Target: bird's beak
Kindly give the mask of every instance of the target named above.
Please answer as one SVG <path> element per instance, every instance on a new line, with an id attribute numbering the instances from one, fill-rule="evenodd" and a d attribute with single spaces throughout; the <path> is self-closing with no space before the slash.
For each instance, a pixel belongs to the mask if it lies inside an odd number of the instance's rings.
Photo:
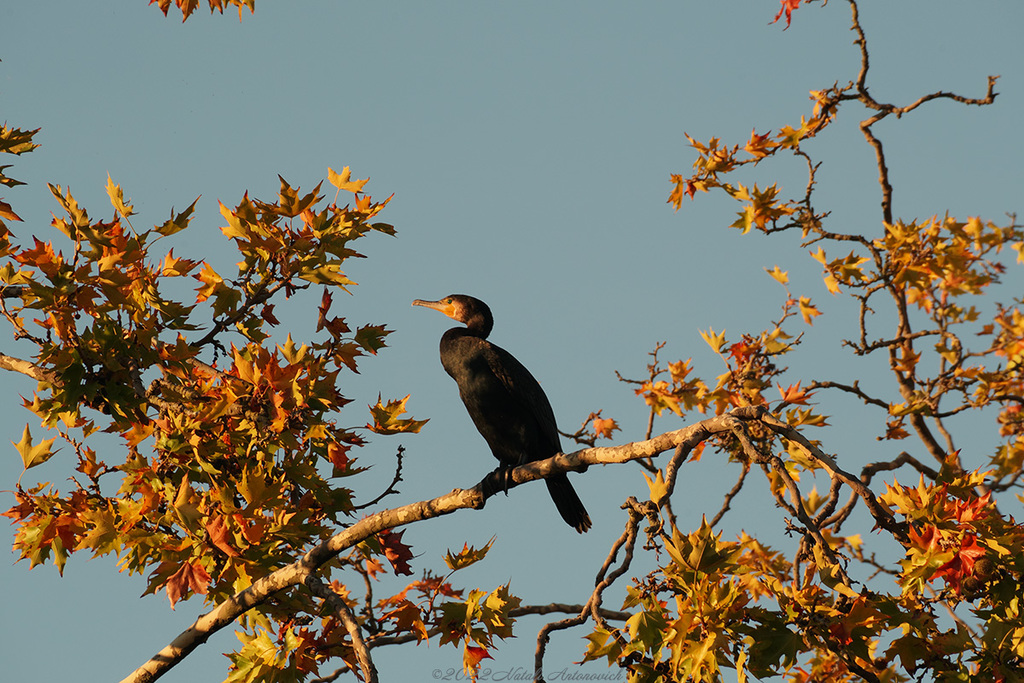
<path id="1" fill-rule="evenodd" d="M 445 299 L 434 301 L 430 301 L 417 299 L 412 302 L 412 306 L 423 306 L 440 312 L 449 317 L 454 319 L 455 309 L 456 307 Z"/>

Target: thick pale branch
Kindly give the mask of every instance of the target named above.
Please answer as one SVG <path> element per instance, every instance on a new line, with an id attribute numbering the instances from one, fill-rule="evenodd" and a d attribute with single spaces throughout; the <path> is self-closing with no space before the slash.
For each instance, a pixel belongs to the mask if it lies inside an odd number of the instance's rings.
<path id="1" fill-rule="evenodd" d="M 0 369 L 8 370 L 21 373 L 41 382 L 46 382 L 53 383 L 55 379 L 54 374 L 28 361 L 0 353 Z"/>

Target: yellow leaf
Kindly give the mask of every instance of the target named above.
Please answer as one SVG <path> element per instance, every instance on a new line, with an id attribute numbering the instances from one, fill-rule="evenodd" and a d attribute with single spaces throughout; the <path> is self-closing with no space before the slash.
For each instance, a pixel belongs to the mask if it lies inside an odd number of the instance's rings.
<path id="1" fill-rule="evenodd" d="M 120 186 L 113 183 L 113 182 L 108 172 L 108 182 L 106 186 L 106 190 L 111 202 L 114 207 L 122 216 L 126 218 L 134 215 L 133 207 L 130 203 L 126 204 L 123 196 L 123 192 Z"/>
<path id="2" fill-rule="evenodd" d="M 800 312 L 805 322 L 809 325 L 813 325 L 813 318 L 822 314 L 818 309 L 810 303 L 810 298 L 806 297 L 800 297 L 799 304 Z"/>
<path id="3" fill-rule="evenodd" d="M 709 328 L 708 332 L 700 332 L 701 336 L 708 345 L 718 354 L 726 342 L 724 330 L 720 333 L 714 333 L 713 329 Z"/>
<path id="4" fill-rule="evenodd" d="M 777 264 L 773 270 L 769 270 L 765 269 L 767 273 L 779 282 L 779 283 L 784 285 L 788 284 L 788 271 L 782 271 Z"/>
<path id="5" fill-rule="evenodd" d="M 407 412 L 405 407 L 410 395 L 401 399 L 389 401 L 386 405 L 382 403 L 380 396 L 376 405 L 369 407 L 374 420 L 374 424 L 366 424 L 367 428 L 379 434 L 395 434 L 405 432 L 417 433 L 428 420 L 417 420 L 410 418 L 403 419 L 399 417 Z"/>
<path id="6" fill-rule="evenodd" d="M 50 450 L 56 438 L 45 440 L 37 445 L 33 446 L 31 433 L 28 425 L 26 423 L 22 438 L 18 443 L 11 442 L 18 451 L 22 458 L 25 469 L 27 469 L 42 464 L 52 457 L 57 452 Z"/>
<path id="7" fill-rule="evenodd" d="M 648 484 L 650 491 L 650 500 L 657 505 L 660 506 L 662 502 L 667 496 L 667 484 L 660 469 L 653 481 L 645 472 L 644 476 Z"/>
<path id="8" fill-rule="evenodd" d="M 350 167 L 345 166 L 340 174 L 328 167 L 328 181 L 340 190 L 344 190 L 356 193 L 360 192 L 365 184 L 368 182 L 369 178 L 351 181 L 351 172 Z"/>

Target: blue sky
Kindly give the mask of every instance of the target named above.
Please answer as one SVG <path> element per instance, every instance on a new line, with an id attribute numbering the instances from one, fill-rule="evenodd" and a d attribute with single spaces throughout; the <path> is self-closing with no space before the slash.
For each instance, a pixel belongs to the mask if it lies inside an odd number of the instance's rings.
<path id="1" fill-rule="evenodd" d="M 368 499 L 390 480 L 394 449 L 406 446 L 406 482 L 397 505 L 473 484 L 494 464 L 437 360 L 437 342 L 448 321 L 409 302 L 464 291 L 486 300 L 496 316 L 493 340 L 513 352 L 541 380 L 564 430 L 572 430 L 592 410 L 603 409 L 623 426 L 618 442 L 641 438 L 647 411 L 613 373 L 639 378 L 655 343 L 667 339 L 664 360 L 694 357 L 700 375 L 711 379 L 723 370 L 697 331 L 758 332 L 776 318 L 785 293 L 761 268 L 789 269 L 793 294 L 811 296 L 823 311 L 791 376 L 871 377 L 870 370 L 839 351 L 836 341 L 851 330 L 845 303 L 826 294 L 818 266 L 795 241 L 726 231 L 737 207 L 706 195 L 675 213 L 667 203 L 670 172 L 687 172 L 694 158 L 683 135 L 744 143 L 751 131 L 796 124 L 811 109 L 806 92 L 855 79 L 859 64 L 845 2 L 799 9 L 789 30 L 768 25 L 778 6 L 774 1 L 608 3 L 259 2 L 255 16 L 198 15 L 184 25 L 135 0 L 116 3 L 12 3 L 0 24 L 0 118 L 19 128 L 42 127 L 39 150 L 15 160 L 9 174 L 29 184 L 2 192 L 25 222 L 11 226 L 20 239 L 54 234 L 47 224 L 56 207 L 45 182 L 67 185 L 96 218 L 112 212 L 104 189 L 108 172 L 135 204 L 141 223 L 160 223 L 202 194 L 192 228 L 172 242 L 177 256 L 208 258 L 225 273 L 236 260 L 221 233 L 217 201 L 234 206 L 244 193 L 273 198 L 280 175 L 306 189 L 347 164 L 375 197 L 397 195 L 381 218 L 397 226 L 398 237 L 369 237 L 348 273 L 359 284 L 353 297 L 335 298 L 335 308 L 354 321 L 389 324 L 391 347 L 346 381 L 347 419 L 361 425 L 360 405 L 409 393 L 413 415 L 432 420 L 417 438 L 377 438 L 362 452 Z M 897 215 L 907 219 L 945 213 L 998 220 L 1021 207 L 1024 91 L 1024 4 L 864 0 L 860 7 L 872 57 L 873 96 L 902 105 L 934 89 L 982 97 L 988 74 L 1001 74 L 996 105 L 977 109 L 941 101 L 879 128 L 889 154 Z M 118 681 L 186 627 L 202 607 L 195 599 L 170 612 L 164 595 L 138 600 L 144 581 L 116 574 L 112 560 L 73 556 L 62 580 L 51 565 L 30 571 L 11 554 L 0 562 L 0 579 L 8 592 L 0 621 L 0 659 L 9 680 Z M 596 524 L 585 538 L 550 523 L 554 512 L 541 486 L 519 488 L 485 508 L 410 528 L 405 537 L 419 554 L 413 569 L 440 568 L 445 550 L 498 538 L 488 562 L 467 574 L 466 585 L 493 588 L 509 580 L 524 603 L 583 602 L 608 548 L 622 528 L 621 500 L 647 491 L 638 470 L 606 467 L 573 479 Z M 828 133 L 805 147 L 822 165 L 818 199 L 838 231 L 878 233 L 879 199 L 873 155 L 856 128 L 863 112 L 849 106 Z M 689 524 L 716 511 L 736 472 L 706 457 L 681 486 L 675 508 Z M 815 436 L 852 464 L 889 455 L 863 434 L 852 401 L 825 402 L 833 427 Z M 460 653 L 431 645 L 376 654 L 383 679 L 428 680 L 435 668 L 459 667 Z M 234 637 L 223 632 L 163 680 L 222 680 Z M 778 537 L 781 523 L 767 497 L 754 493 L 727 518 L 727 528 Z M 0 400 L 0 435 L 15 441 L 32 416 L 18 406 L 32 384 L 7 374 Z M 489 663 L 496 672 L 530 666 L 539 619 L 527 619 Z M 585 629 L 555 635 L 548 660 L 552 672 L 581 659 Z M 803 193 L 800 165 L 788 162 L 756 170 L 758 182 L 781 180 L 786 197 Z M 277 313 L 290 328 L 312 334 L 316 302 Z M 0 489 L 11 489 L 20 474 L 20 461 L 11 447 L 0 461 Z M 69 473 L 59 456 L 27 475 L 62 483 Z M 1021 292 L 1021 274 L 1010 272 L 1005 298 Z M 664 417 L 657 431 L 682 426 Z"/>

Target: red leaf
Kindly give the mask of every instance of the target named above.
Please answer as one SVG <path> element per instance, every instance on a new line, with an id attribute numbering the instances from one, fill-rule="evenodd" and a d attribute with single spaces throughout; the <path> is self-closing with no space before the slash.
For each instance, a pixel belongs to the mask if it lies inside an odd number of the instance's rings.
<path id="1" fill-rule="evenodd" d="M 274 304 L 270 304 L 264 306 L 261 311 L 261 317 L 267 322 L 273 325 L 280 325 L 280 321 L 273 315 Z"/>
<path id="2" fill-rule="evenodd" d="M 193 593 L 206 595 L 211 578 L 204 568 L 197 563 L 186 563 L 169 578 L 165 585 L 172 610 L 177 601 L 190 589 Z"/>
<path id="3" fill-rule="evenodd" d="M 973 534 L 966 534 L 961 541 L 961 545 L 952 559 L 937 570 L 931 579 L 943 577 L 948 585 L 959 594 L 961 589 L 961 581 L 973 574 L 974 566 L 977 560 L 985 555 L 986 551 L 985 547 L 977 545 L 976 538 Z"/>
<path id="4" fill-rule="evenodd" d="M 378 533 L 378 539 L 384 550 L 385 556 L 392 565 L 396 574 L 407 575 L 412 575 L 413 573 L 408 563 L 413 557 L 410 547 L 402 542 L 402 537 L 404 534 L 405 530 L 395 533 L 388 530 Z"/>

